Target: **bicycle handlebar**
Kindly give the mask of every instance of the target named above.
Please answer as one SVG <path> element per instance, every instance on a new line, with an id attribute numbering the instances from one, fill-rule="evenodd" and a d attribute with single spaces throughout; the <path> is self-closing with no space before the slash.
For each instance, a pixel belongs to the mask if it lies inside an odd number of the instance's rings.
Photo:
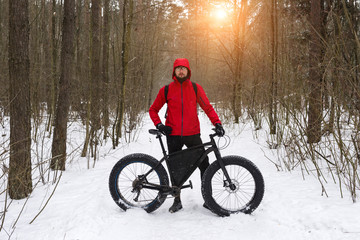
<path id="1" fill-rule="evenodd" d="M 153 135 L 161 136 L 162 135 L 166 135 L 160 131 L 161 130 L 155 129 L 149 129 L 149 133 Z M 214 128 L 211 129 L 216 133 L 211 134 L 209 134 L 210 138 L 217 137 L 215 136 L 219 136 L 216 132 L 216 129 Z"/>
<path id="2" fill-rule="evenodd" d="M 216 130 L 217 129 L 213 128 L 212 129 L 215 133 L 209 135 L 211 139 L 212 138 L 216 136 L 220 136 L 216 133 Z"/>
<path id="3" fill-rule="evenodd" d="M 157 129 L 150 129 L 148 130 L 150 134 L 160 136 L 163 134 L 166 135 L 159 130 Z"/>

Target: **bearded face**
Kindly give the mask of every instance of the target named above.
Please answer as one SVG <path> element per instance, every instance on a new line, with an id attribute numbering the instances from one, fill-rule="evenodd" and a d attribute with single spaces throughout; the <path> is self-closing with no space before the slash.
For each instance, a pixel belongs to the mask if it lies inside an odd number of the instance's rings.
<path id="1" fill-rule="evenodd" d="M 189 72 L 187 68 L 182 66 L 178 66 L 180 67 L 175 68 L 175 76 L 177 80 L 181 83 L 185 81 L 187 78 L 188 80 L 188 74 Z"/>

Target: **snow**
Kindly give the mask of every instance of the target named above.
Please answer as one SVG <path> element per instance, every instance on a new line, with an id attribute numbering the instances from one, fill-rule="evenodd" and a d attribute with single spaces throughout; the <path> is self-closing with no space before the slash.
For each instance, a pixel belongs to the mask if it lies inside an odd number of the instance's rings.
<path id="1" fill-rule="evenodd" d="M 13 201 L 7 211 L 3 229 L 0 233 L 0 239 L 38 240 L 77 239 L 95 240 L 102 239 L 197 239 L 251 239 L 255 240 L 274 239 L 328 240 L 335 239 L 349 240 L 360 239 L 360 203 L 352 203 L 350 196 L 340 197 L 338 186 L 329 181 L 325 186 L 329 197 L 322 196 L 320 184 L 313 176 L 303 176 L 299 169 L 289 172 L 279 172 L 268 158 L 275 160 L 274 152 L 266 147 L 265 130 L 260 130 L 259 138 L 254 139 L 250 123 L 224 127 L 231 140 L 230 145 L 222 151 L 222 155 L 240 155 L 253 161 L 263 174 L 265 182 L 265 193 L 262 203 L 251 215 L 237 214 L 221 218 L 202 207 L 203 201 L 200 189 L 200 174 L 197 169 L 190 179 L 194 184 L 194 189 L 186 189 L 182 191 L 183 210 L 173 214 L 167 212 L 173 201 L 168 198 L 159 209 L 150 214 L 140 209 L 131 209 L 125 212 L 113 202 L 108 189 L 108 177 L 113 166 L 119 159 L 128 154 L 138 152 L 146 153 L 157 158 L 161 158 L 161 150 L 156 138 L 148 133 L 147 129 L 154 128 L 147 115 L 144 120 L 144 124 L 138 132 L 138 140 L 129 144 L 125 143 L 113 151 L 110 140 L 100 147 L 99 159 L 93 168 L 87 169 L 88 158 L 80 158 L 81 147 L 72 154 L 66 170 L 62 174 L 59 184 L 39 184 L 28 200 Z M 81 146 L 83 131 L 69 130 L 70 148 Z M 206 117 L 201 114 L 202 140 L 207 141 L 212 128 Z M 46 203 L 52 193 L 53 195 L 39 216 L 30 224 Z M 4 193 L 0 198 L 1 212 L 4 206 Z M 72 123 L 71 128 L 79 127 Z M 90 159 L 90 167 L 94 160 Z M 213 162 L 213 156 L 209 159 Z"/>

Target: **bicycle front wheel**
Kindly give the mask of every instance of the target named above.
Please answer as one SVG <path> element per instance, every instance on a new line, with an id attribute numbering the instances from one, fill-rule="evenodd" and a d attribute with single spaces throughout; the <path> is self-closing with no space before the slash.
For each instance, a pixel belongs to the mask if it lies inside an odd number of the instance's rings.
<path id="1" fill-rule="evenodd" d="M 135 186 L 140 176 L 142 176 L 157 165 L 158 161 L 154 158 L 145 154 L 131 154 L 123 158 L 116 163 L 111 172 L 109 179 L 109 189 L 112 197 L 116 204 L 124 210 L 135 207 L 142 208 L 149 212 L 153 211 L 160 207 L 163 202 L 165 201 L 166 197 L 161 191 L 154 189 L 148 189 Z M 158 165 L 143 181 L 145 183 L 149 183 L 157 185 L 169 185 L 169 180 L 166 171 L 162 165 Z"/>
<path id="2" fill-rule="evenodd" d="M 240 156 L 228 156 L 222 158 L 223 162 L 231 180 L 232 185 L 229 184 L 222 170 L 218 161 L 216 161 L 208 167 L 202 179 L 202 194 L 205 202 L 211 211 L 221 216 L 228 216 L 231 214 L 241 212 L 249 214 L 255 210 L 259 206 L 264 194 L 264 181 L 261 173 L 257 167 L 250 161 Z"/>

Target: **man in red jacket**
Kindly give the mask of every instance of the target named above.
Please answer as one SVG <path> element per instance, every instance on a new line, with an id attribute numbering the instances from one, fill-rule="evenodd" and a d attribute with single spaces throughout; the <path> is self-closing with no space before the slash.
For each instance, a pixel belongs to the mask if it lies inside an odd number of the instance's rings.
<path id="1" fill-rule="evenodd" d="M 169 154 L 181 150 L 184 145 L 189 148 L 190 147 L 202 144 L 202 141 L 200 137 L 200 125 L 197 113 L 197 103 L 199 104 L 215 127 L 217 133 L 221 136 L 225 134 L 225 133 L 218 116 L 209 101 L 202 87 L 197 83 L 195 88 L 192 82 L 190 82 L 191 72 L 189 61 L 185 58 L 179 58 L 174 61 L 172 77 L 174 81 L 168 85 L 168 90 L 166 98 L 165 95 L 165 86 L 161 88 L 154 102 L 150 108 L 149 111 L 150 116 L 156 128 L 167 135 L 167 142 Z M 182 208 L 180 195 L 175 197 L 174 203 L 169 210 L 171 213 L 176 212 Z M 168 105 L 167 114 L 165 125 L 163 125 L 158 114 L 158 113 L 165 103 Z M 199 167 L 202 176 L 209 165 L 209 161 L 207 157 Z"/>

